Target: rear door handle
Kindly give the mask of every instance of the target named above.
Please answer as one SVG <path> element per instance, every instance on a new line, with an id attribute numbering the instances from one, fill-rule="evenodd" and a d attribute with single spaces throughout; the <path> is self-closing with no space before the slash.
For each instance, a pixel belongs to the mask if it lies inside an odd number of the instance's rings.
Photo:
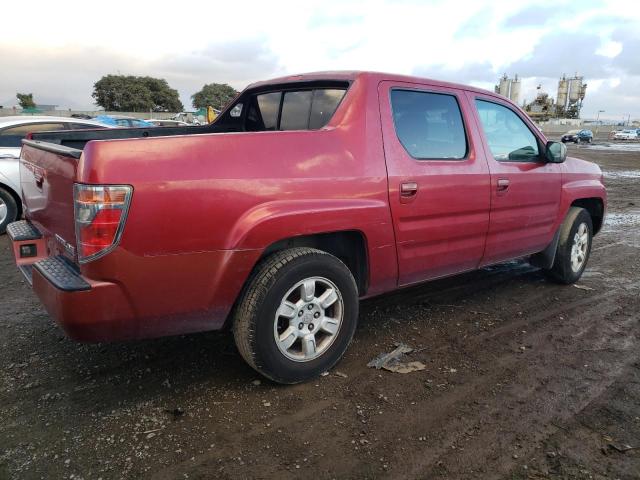
<path id="1" fill-rule="evenodd" d="M 497 180 L 497 192 L 500 193 L 506 193 L 509 188 L 510 183 L 509 179 L 503 178 L 501 178 Z"/>
<path id="2" fill-rule="evenodd" d="M 418 184 L 415 182 L 404 182 L 400 184 L 400 194 L 401 200 L 408 200 L 413 198 L 417 194 L 418 188 Z"/>

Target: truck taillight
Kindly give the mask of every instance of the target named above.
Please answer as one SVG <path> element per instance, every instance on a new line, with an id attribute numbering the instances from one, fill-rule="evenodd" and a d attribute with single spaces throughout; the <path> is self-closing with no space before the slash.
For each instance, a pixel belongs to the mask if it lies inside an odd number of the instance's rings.
<path id="1" fill-rule="evenodd" d="M 132 194 L 132 187 L 124 185 L 110 186 L 103 186 L 75 184 L 74 189 L 74 204 L 76 237 L 78 260 L 83 263 L 96 259 L 106 254 L 117 246 L 123 230 Z"/>

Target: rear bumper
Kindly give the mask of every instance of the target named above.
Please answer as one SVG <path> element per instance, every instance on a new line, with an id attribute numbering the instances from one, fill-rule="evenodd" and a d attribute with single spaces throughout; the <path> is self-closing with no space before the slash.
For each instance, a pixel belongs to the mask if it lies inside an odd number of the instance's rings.
<path id="1" fill-rule="evenodd" d="M 134 337 L 131 320 L 134 316 L 133 310 L 118 285 L 107 282 L 94 282 L 83 277 L 77 268 L 62 256 L 47 256 L 46 242 L 42 234 L 32 225 L 24 220 L 8 225 L 7 232 L 12 244 L 16 264 L 32 287 L 48 312 L 71 338 L 81 341 L 96 341 Z"/>
<path id="2" fill-rule="evenodd" d="M 241 287 L 259 252 L 245 251 L 232 252 L 226 251 L 152 257 L 134 257 L 126 252 L 113 252 L 100 261 L 103 265 L 92 267 L 85 265 L 82 270 L 62 256 L 49 256 L 43 235 L 27 222 L 17 222 L 24 232 L 26 223 L 33 234 L 20 236 L 11 233 L 20 229 L 12 223 L 8 230 L 18 268 L 22 271 L 49 314 L 72 339 L 87 342 L 114 341 L 155 337 L 218 329 L 222 328 Z M 108 281 L 94 279 L 107 276 L 100 272 L 110 260 L 118 278 Z M 22 245 L 35 245 L 37 255 L 29 257 L 20 256 Z M 83 274 L 86 268 L 90 275 Z"/>

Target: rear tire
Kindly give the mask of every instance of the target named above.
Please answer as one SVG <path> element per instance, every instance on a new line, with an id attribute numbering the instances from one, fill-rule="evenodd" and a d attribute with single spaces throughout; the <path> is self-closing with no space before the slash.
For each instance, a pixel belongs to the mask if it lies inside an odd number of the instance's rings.
<path id="1" fill-rule="evenodd" d="M 553 265 L 550 269 L 546 270 L 546 274 L 554 281 L 565 284 L 572 284 L 579 280 L 586 267 L 589 258 L 592 243 L 593 229 L 591 216 L 585 209 L 578 207 L 571 207 L 561 227 L 559 240 Z"/>
<path id="2" fill-rule="evenodd" d="M 6 232 L 7 225 L 17 220 L 18 212 L 18 207 L 14 198 L 8 191 L 0 187 L 0 236 Z"/>
<path id="3" fill-rule="evenodd" d="M 290 248 L 276 253 L 264 259 L 258 266 L 241 296 L 234 318 L 233 331 L 236 344 L 241 355 L 250 366 L 266 377 L 278 383 L 293 384 L 311 379 L 330 369 L 341 359 L 354 334 L 358 316 L 358 290 L 350 270 L 337 258 L 325 252 L 310 248 Z"/>

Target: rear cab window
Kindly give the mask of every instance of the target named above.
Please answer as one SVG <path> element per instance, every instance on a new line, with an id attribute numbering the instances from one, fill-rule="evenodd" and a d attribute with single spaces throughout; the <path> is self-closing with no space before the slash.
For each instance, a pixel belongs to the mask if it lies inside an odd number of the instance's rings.
<path id="1" fill-rule="evenodd" d="M 330 121 L 347 91 L 348 82 L 333 82 L 329 85 L 315 85 L 311 86 L 301 85 L 288 85 L 268 91 L 256 92 L 246 92 L 220 120 L 219 125 L 231 125 L 235 124 L 245 131 L 271 131 L 314 130 L 322 128 Z"/>

